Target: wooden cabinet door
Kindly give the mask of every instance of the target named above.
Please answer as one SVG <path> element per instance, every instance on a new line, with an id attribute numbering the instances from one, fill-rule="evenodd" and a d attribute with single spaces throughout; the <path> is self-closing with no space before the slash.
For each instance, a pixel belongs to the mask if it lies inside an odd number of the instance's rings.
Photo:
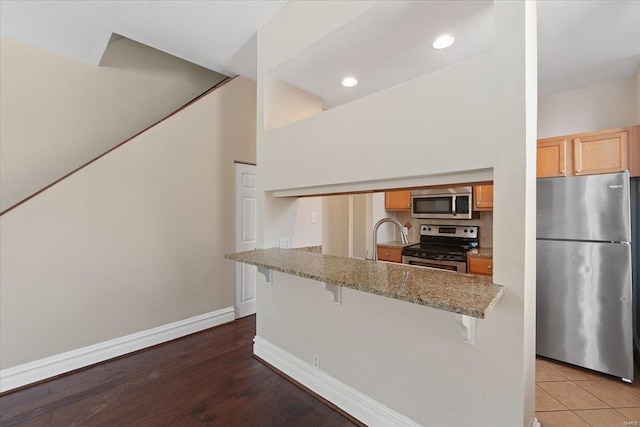
<path id="1" fill-rule="evenodd" d="M 391 248 L 378 246 L 377 250 L 378 252 L 378 259 L 382 261 L 401 263 L 402 261 L 402 248 Z"/>
<path id="2" fill-rule="evenodd" d="M 478 274 L 483 275 L 492 276 L 493 272 L 493 260 L 490 258 L 481 258 L 472 256 L 468 256 L 468 273 L 473 274 Z"/>
<path id="3" fill-rule="evenodd" d="M 403 190 L 401 191 L 393 191 L 385 193 L 385 209 L 388 211 L 409 211 L 411 208 L 411 190 Z"/>
<path id="4" fill-rule="evenodd" d="M 619 132 L 591 135 L 574 138 L 574 162 L 576 175 L 585 175 L 616 172 L 627 170 L 629 168 L 628 155 L 628 131 L 619 131 Z"/>
<path id="5" fill-rule="evenodd" d="M 493 211 L 493 185 L 483 185 L 479 186 L 473 186 L 473 203 L 475 211 Z"/>
<path id="6" fill-rule="evenodd" d="M 568 161 L 567 151 L 570 147 L 566 138 L 550 138 L 539 140 L 537 144 L 537 178 L 567 176 L 567 159 Z"/>

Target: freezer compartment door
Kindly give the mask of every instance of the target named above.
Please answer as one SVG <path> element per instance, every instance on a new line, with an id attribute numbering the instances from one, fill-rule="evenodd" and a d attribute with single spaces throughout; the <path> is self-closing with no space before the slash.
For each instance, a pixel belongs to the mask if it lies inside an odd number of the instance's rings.
<path id="1" fill-rule="evenodd" d="M 620 173 L 560 178 L 545 178 L 537 180 L 537 238 L 551 239 L 631 242 L 629 177 L 627 172 Z"/>
<path id="2" fill-rule="evenodd" d="M 633 379 L 631 272 L 631 249 L 629 244 L 553 241 L 537 240 L 537 354 L 623 378 Z"/>

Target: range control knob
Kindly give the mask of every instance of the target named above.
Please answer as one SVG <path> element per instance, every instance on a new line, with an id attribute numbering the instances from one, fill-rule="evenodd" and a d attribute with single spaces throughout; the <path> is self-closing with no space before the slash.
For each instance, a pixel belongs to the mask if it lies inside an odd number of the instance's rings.
<path id="1" fill-rule="evenodd" d="M 469 231 L 466 229 L 464 229 L 464 233 L 467 233 Z"/>

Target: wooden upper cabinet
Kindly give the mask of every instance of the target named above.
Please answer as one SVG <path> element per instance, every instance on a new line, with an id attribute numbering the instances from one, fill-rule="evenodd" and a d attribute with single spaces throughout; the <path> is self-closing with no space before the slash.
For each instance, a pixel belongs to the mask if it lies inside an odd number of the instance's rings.
<path id="1" fill-rule="evenodd" d="M 567 152 L 569 145 L 567 138 L 549 138 L 539 140 L 537 146 L 537 178 L 567 176 Z"/>
<path id="2" fill-rule="evenodd" d="M 537 178 L 550 177 L 601 174 L 629 170 L 632 177 L 640 175 L 640 126 L 635 126 L 624 128 L 614 129 L 538 140 L 537 147 Z"/>
<path id="3" fill-rule="evenodd" d="M 482 185 L 478 186 L 473 186 L 473 210 L 478 211 L 493 211 L 493 185 Z"/>
<path id="4" fill-rule="evenodd" d="M 585 175 L 606 173 L 623 171 L 629 169 L 629 164 L 628 131 L 623 131 L 591 135 L 586 135 L 574 138 L 573 151 L 575 170 L 575 175 Z"/>
<path id="5" fill-rule="evenodd" d="M 401 191 L 393 191 L 385 193 L 385 210 L 390 211 L 410 211 L 411 207 L 411 190 L 403 190 Z"/>

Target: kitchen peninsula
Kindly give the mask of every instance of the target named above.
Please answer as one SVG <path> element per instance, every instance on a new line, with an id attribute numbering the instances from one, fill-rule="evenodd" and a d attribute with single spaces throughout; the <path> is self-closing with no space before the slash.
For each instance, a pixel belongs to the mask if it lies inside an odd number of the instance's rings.
<path id="1" fill-rule="evenodd" d="M 238 253 L 227 255 L 226 258 L 240 262 L 258 266 L 268 275 L 267 269 L 324 282 L 332 286 L 343 286 L 359 291 L 366 292 L 476 318 L 483 319 L 503 294 L 503 286 L 494 284 L 489 277 L 449 272 L 449 271 L 384 262 L 376 262 L 367 260 L 334 256 L 292 249 L 270 248 Z"/>

